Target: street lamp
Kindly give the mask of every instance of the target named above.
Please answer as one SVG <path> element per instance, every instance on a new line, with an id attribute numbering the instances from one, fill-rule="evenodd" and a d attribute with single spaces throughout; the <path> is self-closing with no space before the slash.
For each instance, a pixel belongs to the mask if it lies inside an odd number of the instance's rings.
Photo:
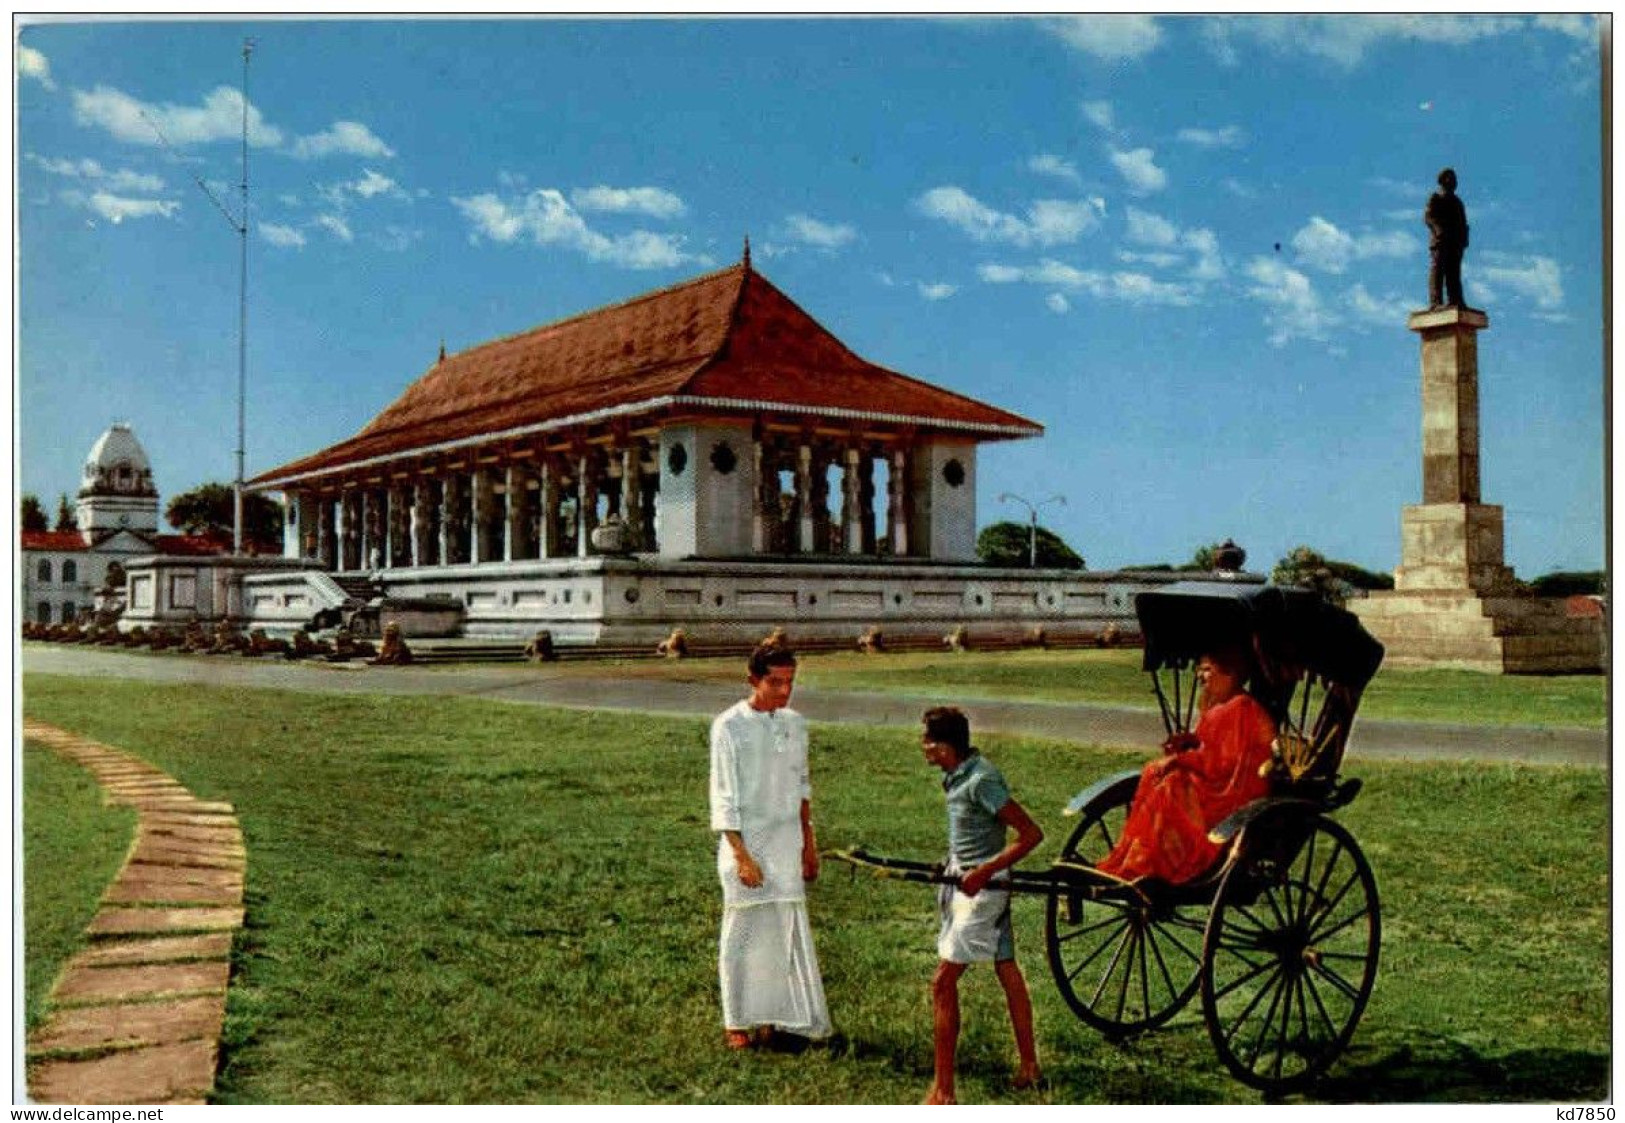
<path id="1" fill-rule="evenodd" d="M 1066 501 L 1062 495 L 1055 495 L 1040 501 L 1035 505 L 1019 495 L 1006 492 L 998 496 L 999 502 L 1012 501 L 1019 502 L 1029 510 L 1029 568 L 1036 568 L 1036 537 L 1038 509 L 1050 503 L 1058 503 L 1064 507 Z"/>

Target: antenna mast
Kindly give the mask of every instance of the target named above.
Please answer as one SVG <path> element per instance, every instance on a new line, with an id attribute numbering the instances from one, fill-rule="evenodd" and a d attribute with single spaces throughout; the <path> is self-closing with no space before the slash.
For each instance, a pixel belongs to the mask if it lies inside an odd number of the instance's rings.
<path id="1" fill-rule="evenodd" d="M 233 492 L 233 556 L 241 556 L 243 535 L 246 373 L 247 290 L 248 278 L 249 183 L 248 164 L 248 66 L 254 42 L 250 37 L 243 40 L 241 222 L 235 224 L 240 240 L 239 370 L 238 375 L 236 469 Z"/>

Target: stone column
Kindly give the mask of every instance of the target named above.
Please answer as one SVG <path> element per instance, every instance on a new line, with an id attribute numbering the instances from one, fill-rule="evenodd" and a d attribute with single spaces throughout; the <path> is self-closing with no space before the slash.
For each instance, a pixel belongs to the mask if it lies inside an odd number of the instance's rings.
<path id="1" fill-rule="evenodd" d="M 899 557 L 908 556 L 909 536 L 907 521 L 907 459 L 905 450 L 900 446 L 892 450 L 890 468 L 888 475 L 888 519 L 892 556 Z"/>
<path id="2" fill-rule="evenodd" d="M 844 468 L 842 480 L 842 508 L 841 519 L 845 552 L 849 554 L 859 554 L 863 552 L 863 524 L 860 515 L 860 464 L 861 450 L 852 445 L 844 451 Z"/>
<path id="3" fill-rule="evenodd" d="M 334 512 L 331 502 L 326 499 L 317 499 L 316 504 L 316 558 L 322 567 L 331 570 L 335 567 L 332 551 L 333 540 L 332 523 Z"/>
<path id="4" fill-rule="evenodd" d="M 640 493 L 641 461 L 635 440 L 630 440 L 621 450 L 621 483 L 620 516 L 626 528 L 628 546 L 634 550 L 641 547 L 642 507 Z"/>
<path id="5" fill-rule="evenodd" d="M 658 503 L 660 476 L 659 447 L 656 443 L 651 459 L 646 462 L 640 461 L 639 491 L 640 507 L 640 535 L 636 548 L 646 551 L 658 551 L 657 531 L 659 527 L 659 507 Z"/>
<path id="6" fill-rule="evenodd" d="M 1422 504 L 1405 507 L 1402 513 L 1402 564 L 1395 572 L 1396 590 L 1472 589 L 1480 593 L 1503 591 L 1512 585 L 1512 571 L 1504 565 L 1503 513 L 1501 507 L 1480 502 L 1477 344 L 1476 333 L 1488 327 L 1487 315 L 1464 307 L 1413 313 L 1407 325 L 1421 337 L 1422 461 Z"/>
<path id="7" fill-rule="evenodd" d="M 430 549 L 428 538 L 429 523 L 428 498 L 429 484 L 421 476 L 412 483 L 412 502 L 410 512 L 409 536 L 410 540 L 410 564 L 415 567 L 426 564 Z"/>
<path id="8" fill-rule="evenodd" d="M 795 475 L 795 496 L 794 501 L 797 551 L 801 553 L 811 553 L 815 550 L 814 531 L 814 511 L 812 501 L 812 469 L 813 451 L 809 444 L 803 443 L 798 446 Z"/>
<path id="9" fill-rule="evenodd" d="M 448 471 L 439 477 L 440 486 L 437 555 L 437 564 L 444 566 L 450 564 L 452 559 L 451 548 L 453 540 L 453 531 L 456 488 L 455 476 Z"/>
<path id="10" fill-rule="evenodd" d="M 524 550 L 526 502 L 528 498 L 525 475 L 517 466 L 510 464 L 505 468 L 505 499 L 503 529 L 503 560 L 510 562 L 518 559 Z"/>
<path id="11" fill-rule="evenodd" d="M 492 555 L 489 526 L 494 494 L 490 472 L 477 466 L 470 470 L 470 513 L 469 556 L 472 563 L 483 563 L 492 560 Z"/>
<path id="12" fill-rule="evenodd" d="M 859 459 L 859 508 L 861 552 L 872 555 L 877 553 L 877 529 L 874 505 L 876 497 L 874 478 L 874 458 L 864 451 Z"/>
<path id="13" fill-rule="evenodd" d="M 556 530 L 558 518 L 559 496 L 551 462 L 544 457 L 538 461 L 537 524 L 538 529 L 537 556 L 542 559 L 550 557 L 556 548 Z"/>
<path id="14" fill-rule="evenodd" d="M 756 434 L 753 438 L 753 453 L 756 484 L 753 497 L 752 524 L 752 549 L 756 555 L 768 554 L 770 548 L 767 461 L 762 437 Z"/>
<path id="15" fill-rule="evenodd" d="M 597 481 L 590 453 L 584 452 L 579 456 L 577 489 L 578 499 L 577 556 L 583 558 L 589 556 L 591 532 L 596 525 Z"/>

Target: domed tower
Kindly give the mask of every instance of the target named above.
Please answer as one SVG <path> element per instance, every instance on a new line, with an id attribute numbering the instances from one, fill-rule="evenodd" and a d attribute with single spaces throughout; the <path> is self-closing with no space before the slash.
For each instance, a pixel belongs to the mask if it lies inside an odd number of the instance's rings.
<path id="1" fill-rule="evenodd" d="M 128 423 L 113 423 L 94 444 L 88 455 L 76 504 L 76 519 L 81 532 L 89 542 L 94 543 L 125 529 L 148 538 L 158 533 L 158 495 L 147 456 Z"/>

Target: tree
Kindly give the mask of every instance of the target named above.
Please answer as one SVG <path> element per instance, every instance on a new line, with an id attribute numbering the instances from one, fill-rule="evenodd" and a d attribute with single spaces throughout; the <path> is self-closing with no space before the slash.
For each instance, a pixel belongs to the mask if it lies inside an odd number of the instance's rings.
<path id="1" fill-rule="evenodd" d="M 984 564 L 1001 567 L 1028 568 L 1031 527 L 1026 524 L 1003 521 L 986 526 L 977 537 L 977 554 Z M 1057 535 L 1040 525 L 1034 534 L 1036 562 L 1038 568 L 1085 569 L 1084 560 Z"/>
<path id="2" fill-rule="evenodd" d="M 1537 596 L 1565 597 L 1576 595 L 1601 595 L 1604 591 L 1604 571 L 1558 571 L 1537 577 L 1528 583 L 1528 591 Z"/>
<path id="3" fill-rule="evenodd" d="M 1277 562 L 1270 579 L 1278 585 L 1296 585 L 1311 589 L 1333 604 L 1342 604 L 1358 590 L 1384 590 L 1393 588 L 1393 579 L 1388 575 L 1376 573 L 1350 563 L 1327 559 L 1324 555 L 1306 545 L 1299 545 Z"/>
<path id="4" fill-rule="evenodd" d="M 227 540 L 232 539 L 234 518 L 234 493 L 232 485 L 212 482 L 172 497 L 165 508 L 165 517 L 170 525 L 188 534 L 206 535 Z M 281 506 L 261 493 L 245 492 L 243 498 L 243 549 L 263 553 L 279 552 L 282 544 L 283 520 Z"/>
<path id="5" fill-rule="evenodd" d="M 59 532 L 68 531 L 76 531 L 78 528 L 73 508 L 71 507 L 65 494 L 60 494 L 59 503 L 54 530 Z"/>
<path id="6" fill-rule="evenodd" d="M 1216 547 L 1212 545 L 1203 545 L 1196 550 L 1189 565 L 1181 568 L 1199 571 L 1211 571 L 1217 568 L 1216 563 Z"/>
<path id="7" fill-rule="evenodd" d="M 21 531 L 48 531 L 49 521 L 46 513 L 37 496 L 31 493 L 26 493 L 21 496 L 19 507 L 19 522 Z"/>

